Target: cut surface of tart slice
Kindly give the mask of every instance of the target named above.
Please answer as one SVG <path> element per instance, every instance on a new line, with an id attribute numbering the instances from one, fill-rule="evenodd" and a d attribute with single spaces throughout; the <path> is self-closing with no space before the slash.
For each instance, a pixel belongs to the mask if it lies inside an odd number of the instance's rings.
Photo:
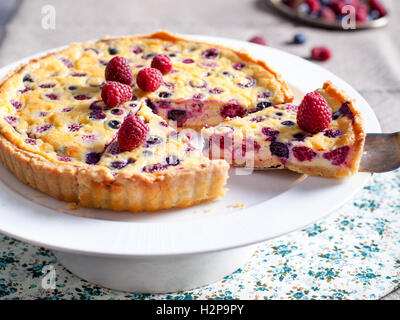
<path id="1" fill-rule="evenodd" d="M 321 88 L 315 91 L 325 98 L 332 116 L 329 126 L 320 132 L 310 133 L 300 128 L 297 121 L 298 106 L 291 104 L 282 104 L 270 107 L 242 118 L 234 118 L 226 121 L 215 127 L 206 128 L 201 131 L 205 141 L 205 152 L 212 159 L 222 158 L 228 161 L 234 166 L 243 166 L 259 168 L 286 168 L 297 172 L 326 177 L 344 177 L 349 176 L 357 172 L 362 154 L 365 137 L 361 116 L 355 105 L 355 101 L 328 81 Z"/>

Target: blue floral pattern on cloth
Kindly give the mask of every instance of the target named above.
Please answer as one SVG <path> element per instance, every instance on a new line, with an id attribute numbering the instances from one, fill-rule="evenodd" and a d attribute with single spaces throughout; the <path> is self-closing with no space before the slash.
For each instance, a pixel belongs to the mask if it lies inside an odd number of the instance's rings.
<path id="1" fill-rule="evenodd" d="M 188 299 L 378 299 L 400 285 L 400 170 L 394 172 L 374 175 L 367 186 L 352 200 L 323 220 L 304 229 L 261 244 L 248 263 L 233 273 L 216 283 L 189 291 L 172 294 L 148 295 L 133 294 L 105 289 L 89 283 L 73 275 L 61 265 L 50 251 L 15 240 L 5 236 L 0 236 L 0 299 Z M 42 267 L 53 264 L 56 268 L 56 289 L 43 289 L 41 285 L 43 276 Z"/>

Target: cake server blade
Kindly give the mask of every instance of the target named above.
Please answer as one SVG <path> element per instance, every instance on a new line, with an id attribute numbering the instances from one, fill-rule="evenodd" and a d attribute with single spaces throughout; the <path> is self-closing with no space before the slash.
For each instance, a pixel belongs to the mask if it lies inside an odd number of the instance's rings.
<path id="1" fill-rule="evenodd" d="M 360 165 L 359 171 L 364 172 L 376 172 L 376 173 L 392 171 L 400 167 L 400 132 L 393 133 L 386 133 L 382 134 L 370 133 L 367 134 L 363 153 Z"/>

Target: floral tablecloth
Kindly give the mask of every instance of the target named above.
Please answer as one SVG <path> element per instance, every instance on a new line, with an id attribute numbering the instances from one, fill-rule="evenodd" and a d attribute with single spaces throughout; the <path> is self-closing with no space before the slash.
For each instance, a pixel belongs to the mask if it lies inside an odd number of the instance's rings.
<path id="1" fill-rule="evenodd" d="M 98 287 L 76 277 L 58 263 L 53 254 L 45 249 L 31 245 L 0 235 L 0 299 L 199 299 L 376 299 L 382 297 L 400 285 L 400 170 L 394 172 L 374 175 L 367 186 L 352 200 L 325 219 L 304 229 L 261 244 L 249 262 L 235 272 L 216 283 L 193 290 L 171 294 L 153 295 L 143 295 L 120 292 Z M 56 289 L 46 289 L 42 287 L 43 269 L 47 265 L 54 265 L 56 270 Z"/>

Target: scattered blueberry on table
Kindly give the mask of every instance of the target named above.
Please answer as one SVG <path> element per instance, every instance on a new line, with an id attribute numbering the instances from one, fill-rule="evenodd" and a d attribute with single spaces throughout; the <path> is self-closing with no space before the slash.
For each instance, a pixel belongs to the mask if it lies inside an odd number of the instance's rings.
<path id="1" fill-rule="evenodd" d="M 307 40 L 307 36 L 303 33 L 298 33 L 296 34 L 295 34 L 293 39 L 293 43 L 298 44 L 304 44 Z"/>

